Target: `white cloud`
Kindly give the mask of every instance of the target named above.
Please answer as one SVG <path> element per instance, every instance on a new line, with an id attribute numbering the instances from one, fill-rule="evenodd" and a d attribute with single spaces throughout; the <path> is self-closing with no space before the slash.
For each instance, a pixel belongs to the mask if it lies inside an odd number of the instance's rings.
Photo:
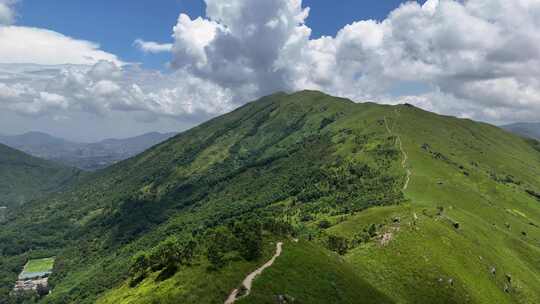
<path id="1" fill-rule="evenodd" d="M 114 55 L 101 50 L 97 44 L 87 41 L 75 39 L 50 30 L 36 28 L 16 26 L 0 26 L 0 63 L 29 63 L 45 65 L 72 64 L 80 64 L 91 65 L 101 60 L 105 60 L 121 64 L 121 61 Z"/>
<path id="2" fill-rule="evenodd" d="M 161 73 L 143 70 L 135 66 L 118 66 L 111 62 L 101 61 L 92 66 L 82 65 L 66 65 L 54 66 L 7 64 L 0 65 L 0 88 L 0 109 L 13 111 L 19 114 L 36 116 L 44 115 L 69 117 L 69 112 L 86 112 L 105 116 L 112 111 L 146 113 L 151 116 L 157 117 L 162 116 L 182 118 L 195 118 L 202 119 L 234 109 L 238 104 L 233 103 L 231 91 L 181 71 L 166 75 Z"/>
<path id="3" fill-rule="evenodd" d="M 396 96 L 395 91 L 414 83 L 423 88 L 432 88 L 418 95 L 421 100 L 429 96 L 437 100 L 430 104 L 434 110 L 448 110 L 452 113 L 461 113 L 459 107 L 465 108 L 472 118 L 499 121 L 517 117 L 528 108 L 539 121 L 540 112 L 536 111 L 540 105 L 540 2 L 533 0 L 506 1 L 502 0 L 429 0 L 423 6 L 413 1 L 403 4 L 382 21 L 364 20 L 347 25 L 333 37 L 310 38 L 311 30 L 305 24 L 310 9 L 302 8 L 302 0 L 283 0 L 261 1 L 238 0 L 230 1 L 206 0 L 208 19 L 198 18 L 194 20 L 185 15 L 180 16 L 178 24 L 174 29 L 173 66 L 229 89 L 244 98 L 264 94 L 278 90 L 320 89 L 330 93 L 359 100 L 381 100 L 391 98 L 411 97 L 401 93 Z M 496 110 L 483 111 L 483 107 L 492 107 Z"/>
<path id="4" fill-rule="evenodd" d="M 177 25 L 174 29 L 175 44 L 173 50 L 174 56 L 173 65 L 178 68 L 187 70 L 197 76 L 211 81 L 223 87 L 232 89 L 240 96 L 250 98 L 256 95 L 271 93 L 286 87 L 284 72 L 275 65 L 281 54 L 287 46 L 290 38 L 296 36 L 300 39 L 307 39 L 310 33 L 309 29 L 303 24 L 309 10 L 301 8 L 301 1 L 293 0 L 255 1 L 235 0 L 226 2 L 214 0 L 207 0 L 207 14 L 210 19 L 198 18 L 192 21 L 187 15 L 181 15 Z"/>
<path id="5" fill-rule="evenodd" d="M 173 44 L 161 44 L 156 42 L 141 40 L 143 39 L 136 39 L 134 43 L 137 48 L 138 48 L 145 53 L 158 53 L 169 52 L 172 50 Z"/>
<path id="6" fill-rule="evenodd" d="M 144 117 L 168 116 L 200 118 L 220 114 L 239 104 L 278 90 L 316 89 L 361 101 L 369 100 L 387 103 L 408 102 L 436 112 L 497 122 L 516 120 L 540 120 L 540 3 L 536 0 L 430 0 L 422 5 L 410 1 L 397 8 L 384 20 L 359 20 L 340 29 L 335 36 L 311 38 L 311 30 L 306 24 L 310 9 L 302 6 L 302 0 L 270 0 L 264 1 L 242 0 L 205 0 L 207 7 L 206 17 L 193 18 L 181 13 L 172 34 L 172 43 L 166 45 L 137 39 L 136 46 L 148 53 L 171 52 L 173 72 L 166 74 L 142 69 L 136 66 L 125 65 L 115 56 L 105 52 L 92 42 L 77 40 L 48 30 L 10 26 L 0 27 L 0 45 L 0 61 L 17 65 L 0 65 L 0 107 L 27 114 L 69 116 L 69 111 L 77 110 L 105 115 L 112 111 L 145 113 Z M 41 66 L 19 64 L 27 62 Z"/>
<path id="7" fill-rule="evenodd" d="M 3 25 L 7 25 L 12 24 L 15 20 L 15 13 L 13 7 L 14 3 L 15 5 L 15 0 L 0 0 L 0 26 Z"/>

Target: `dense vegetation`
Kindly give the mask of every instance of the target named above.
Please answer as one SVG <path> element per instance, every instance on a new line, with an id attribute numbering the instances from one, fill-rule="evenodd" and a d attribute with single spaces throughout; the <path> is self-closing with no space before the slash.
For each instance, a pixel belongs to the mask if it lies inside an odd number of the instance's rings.
<path id="1" fill-rule="evenodd" d="M 78 170 L 60 165 L 33 157 L 19 151 L 0 144 L 0 206 L 11 207 L 15 207 L 36 198 L 43 196 L 43 194 L 55 192 L 64 188 L 79 174 Z"/>
<path id="2" fill-rule="evenodd" d="M 409 106 L 386 106 L 354 103 L 315 92 L 304 92 L 271 95 L 181 134 L 139 156 L 92 175 L 68 191 L 26 205 L 11 216 L 0 232 L 1 299 L 5 302 L 20 300 L 7 297 L 10 285 L 27 258 L 56 256 L 55 272 L 51 278 L 54 292 L 40 301 L 50 303 L 221 303 L 246 275 L 273 255 L 277 240 L 285 241 L 283 256 L 256 281 L 251 295 L 238 303 L 275 303 L 276 299 L 304 303 L 484 303 L 533 303 L 538 300 L 540 253 L 540 206 L 535 194 L 540 192 L 540 154 L 531 143 L 488 125 L 431 114 Z"/>

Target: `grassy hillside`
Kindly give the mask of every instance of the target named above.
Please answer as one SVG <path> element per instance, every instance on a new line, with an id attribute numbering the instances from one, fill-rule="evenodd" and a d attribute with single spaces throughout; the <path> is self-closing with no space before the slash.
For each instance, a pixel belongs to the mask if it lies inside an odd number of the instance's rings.
<path id="1" fill-rule="evenodd" d="M 17 206 L 48 193 L 54 192 L 68 184 L 73 177 L 78 174 L 78 170 L 66 167 L 30 156 L 24 153 L 0 144 L 0 206 L 13 207 Z"/>
<path id="2" fill-rule="evenodd" d="M 23 264 L 20 260 L 38 254 L 56 256 L 55 273 L 51 279 L 55 290 L 42 303 L 223 303 L 230 291 L 238 286 L 244 276 L 272 257 L 275 241 L 285 240 L 282 256 L 255 281 L 251 294 L 237 303 L 274 303 L 277 296 L 300 303 L 532 303 L 540 302 L 540 152 L 534 148 L 537 143 L 519 138 L 489 125 L 432 114 L 409 106 L 387 106 L 354 103 L 315 92 L 302 92 L 293 94 L 274 94 L 186 132 L 136 157 L 98 173 L 73 189 L 46 200 L 33 202 L 0 232 L 1 263 L 14 271 L 6 274 L 6 282 Z M 167 266 L 158 264 L 164 256 Z"/>

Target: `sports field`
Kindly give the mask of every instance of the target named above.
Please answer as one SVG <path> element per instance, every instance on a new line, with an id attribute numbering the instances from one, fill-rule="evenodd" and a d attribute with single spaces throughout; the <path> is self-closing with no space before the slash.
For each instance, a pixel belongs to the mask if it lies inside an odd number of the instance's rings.
<path id="1" fill-rule="evenodd" d="M 55 259 L 53 258 L 46 258 L 40 259 L 29 260 L 25 266 L 21 274 L 20 273 L 20 278 L 24 279 L 33 277 L 40 276 L 51 273 L 53 268 Z"/>

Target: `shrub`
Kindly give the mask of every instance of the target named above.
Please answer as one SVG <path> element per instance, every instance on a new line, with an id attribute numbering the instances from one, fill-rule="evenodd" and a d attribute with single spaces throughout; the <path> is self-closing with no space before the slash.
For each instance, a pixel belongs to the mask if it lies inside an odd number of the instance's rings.
<path id="1" fill-rule="evenodd" d="M 348 241 L 346 238 L 338 236 L 333 235 L 329 235 L 328 238 L 327 243 L 328 249 L 338 253 L 338 254 L 343 255 L 347 253 L 348 249 Z"/>
<path id="2" fill-rule="evenodd" d="M 331 227 L 331 223 L 330 222 L 326 220 L 323 220 L 319 222 L 318 226 L 322 229 L 326 229 Z"/>

